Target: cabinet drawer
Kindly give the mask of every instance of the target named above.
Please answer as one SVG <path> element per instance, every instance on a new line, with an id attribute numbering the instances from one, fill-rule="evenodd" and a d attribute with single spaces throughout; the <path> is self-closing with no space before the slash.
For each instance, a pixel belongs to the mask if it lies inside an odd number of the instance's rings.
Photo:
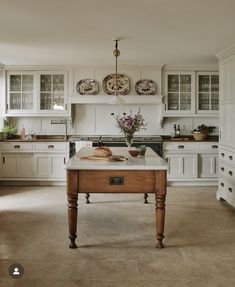
<path id="1" fill-rule="evenodd" d="M 235 184 L 232 183 L 223 178 L 220 178 L 219 183 L 219 188 L 220 192 L 222 192 L 226 198 L 227 199 L 235 199 Z"/>
<path id="2" fill-rule="evenodd" d="M 202 151 L 218 152 L 219 148 L 219 144 L 218 142 L 214 142 L 208 143 L 210 142 L 203 142 L 205 143 L 200 143 L 199 146 L 199 150 Z"/>
<path id="3" fill-rule="evenodd" d="M 177 151 L 175 150 L 180 151 L 193 151 L 197 150 L 198 146 L 198 144 L 196 143 L 184 143 L 178 142 L 176 143 L 164 143 L 164 149 L 168 151 Z"/>
<path id="4" fill-rule="evenodd" d="M 117 193 L 127 192 L 134 193 L 138 192 L 143 193 L 150 193 L 154 192 L 155 178 L 155 171 L 126 171 L 122 170 L 112 171 L 113 170 L 108 171 L 104 171 L 94 170 L 89 171 L 85 171 L 79 171 L 79 192 L 86 193 L 92 192 L 103 193 L 107 192 L 108 193 L 119 192 Z"/>
<path id="5" fill-rule="evenodd" d="M 230 166 L 221 161 L 220 164 L 219 172 L 221 176 L 226 178 L 231 182 L 235 184 L 235 167 Z"/>
<path id="6" fill-rule="evenodd" d="M 35 146 L 35 151 L 43 151 L 41 152 L 50 151 L 50 152 L 57 151 L 67 151 L 67 143 L 65 142 L 44 142 L 40 143 L 36 143 Z"/>
<path id="7" fill-rule="evenodd" d="M 10 142 L 6 143 L 2 143 L 2 151 L 15 152 L 23 151 L 26 152 L 32 152 L 33 150 L 33 143 L 17 142 Z"/>
<path id="8" fill-rule="evenodd" d="M 230 165 L 235 166 L 235 153 L 228 150 L 226 150 L 222 148 L 220 148 L 219 155 L 220 160 L 222 160 L 224 162 L 229 164 Z"/>

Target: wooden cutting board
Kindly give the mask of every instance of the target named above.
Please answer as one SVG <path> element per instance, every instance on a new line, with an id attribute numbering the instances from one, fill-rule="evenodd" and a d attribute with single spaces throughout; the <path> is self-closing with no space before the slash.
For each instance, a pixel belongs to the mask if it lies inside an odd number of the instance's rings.
<path id="1" fill-rule="evenodd" d="M 100 157 L 92 155 L 88 156 L 77 157 L 81 160 L 85 160 L 100 161 L 113 162 L 124 161 L 128 159 L 124 156 L 118 155 L 113 155 L 109 157 Z"/>

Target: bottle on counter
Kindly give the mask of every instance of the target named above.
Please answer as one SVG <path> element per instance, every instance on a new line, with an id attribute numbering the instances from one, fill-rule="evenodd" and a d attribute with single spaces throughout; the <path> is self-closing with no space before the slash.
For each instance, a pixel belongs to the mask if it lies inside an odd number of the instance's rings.
<path id="1" fill-rule="evenodd" d="M 22 127 L 20 136 L 21 138 L 21 140 L 25 140 L 25 136 L 26 136 L 25 132 L 25 128 L 23 127 Z"/>
<path id="2" fill-rule="evenodd" d="M 176 130 L 176 137 L 180 137 L 180 126 L 179 124 Z"/>
<path id="3" fill-rule="evenodd" d="M 174 126 L 174 130 L 173 137 L 176 137 L 177 135 L 177 128 L 175 123 Z"/>

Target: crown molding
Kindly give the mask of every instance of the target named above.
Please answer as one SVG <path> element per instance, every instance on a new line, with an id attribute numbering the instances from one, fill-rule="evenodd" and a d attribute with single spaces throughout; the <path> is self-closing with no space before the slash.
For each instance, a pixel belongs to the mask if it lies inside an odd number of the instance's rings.
<path id="1" fill-rule="evenodd" d="M 219 60 L 223 60 L 225 58 L 235 54 L 235 44 L 232 45 L 220 52 L 216 54 L 216 56 Z"/>

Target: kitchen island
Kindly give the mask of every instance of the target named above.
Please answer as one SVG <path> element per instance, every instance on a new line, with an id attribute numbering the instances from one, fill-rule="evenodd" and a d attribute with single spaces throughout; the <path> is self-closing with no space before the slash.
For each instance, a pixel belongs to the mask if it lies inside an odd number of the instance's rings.
<path id="1" fill-rule="evenodd" d="M 67 175 L 67 189 L 68 211 L 68 220 L 70 244 L 69 245 L 70 248 L 77 248 L 75 241 L 77 234 L 77 217 L 78 193 L 155 193 L 156 207 L 156 247 L 163 248 L 165 212 L 166 186 L 167 163 L 150 148 L 147 148 L 145 156 L 134 158 L 129 156 L 127 148 L 123 147 L 113 147 L 112 151 L 114 155 L 121 155 L 126 157 L 126 160 L 117 162 L 96 160 L 85 160 L 80 158 L 92 155 L 94 148 L 91 147 L 83 148 L 66 163 Z"/>

